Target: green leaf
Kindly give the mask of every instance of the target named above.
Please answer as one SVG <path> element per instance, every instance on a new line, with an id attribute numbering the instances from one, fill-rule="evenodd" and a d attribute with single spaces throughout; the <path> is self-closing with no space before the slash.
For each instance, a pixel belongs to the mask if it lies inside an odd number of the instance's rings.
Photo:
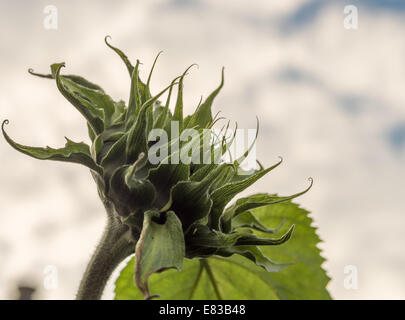
<path id="1" fill-rule="evenodd" d="M 274 300 L 278 299 L 276 290 L 269 285 L 264 277 L 268 273 L 250 262 L 246 265 L 244 265 L 242 256 L 236 259 L 233 257 L 228 259 L 220 258 L 211 258 L 206 260 L 192 259 L 193 260 L 185 259 L 183 269 L 180 273 L 173 270 L 169 270 L 159 274 L 154 274 L 149 281 L 149 285 L 152 291 L 160 292 L 159 300 L 218 300 L 222 299 L 243 300 Z M 136 287 L 133 280 L 133 271 L 134 259 L 131 259 L 127 266 L 122 270 L 120 275 L 115 284 L 115 300 L 139 300 L 143 299 L 142 293 Z M 208 266 L 210 273 L 206 270 Z"/>
<path id="2" fill-rule="evenodd" d="M 254 214 L 264 225 L 271 227 L 275 227 L 284 221 L 286 222 L 279 232 L 285 232 L 290 224 L 295 224 L 294 234 L 288 242 L 280 246 L 262 247 L 263 253 L 276 261 L 288 261 L 295 262 L 295 264 L 285 269 L 283 272 L 270 274 L 269 277 L 273 285 L 279 287 L 278 294 L 281 299 L 331 299 L 326 287 L 330 279 L 322 267 L 325 260 L 321 255 L 321 250 L 317 247 L 321 240 L 316 233 L 316 228 L 311 225 L 313 221 L 307 210 L 301 208 L 296 204 L 289 201 L 252 210 Z"/>
<path id="3" fill-rule="evenodd" d="M 90 149 L 88 145 L 82 142 L 78 143 L 72 141 L 65 137 L 66 141 L 65 147 L 56 149 L 52 148 L 48 146 L 46 148 L 25 146 L 17 143 L 10 138 L 4 129 L 4 125 L 8 124 L 8 120 L 4 120 L 2 124 L 2 131 L 5 138 L 8 143 L 15 149 L 25 154 L 37 159 L 44 160 L 53 160 L 77 163 L 81 164 L 101 174 L 103 173 L 103 169 L 95 163 L 90 154 Z"/>
<path id="4" fill-rule="evenodd" d="M 321 266 L 324 261 L 317 246 L 320 240 L 312 226 L 312 219 L 308 216 L 309 212 L 299 207 L 290 201 L 288 201 L 252 210 L 256 217 L 265 225 L 270 228 L 278 226 L 282 221 L 287 220 L 279 232 L 283 233 L 288 229 L 288 225 L 295 224 L 294 234 L 290 240 L 282 245 L 258 248 L 250 246 L 242 246 L 234 247 L 235 254 L 228 258 L 214 257 L 205 260 L 191 259 L 185 259 L 183 271 L 179 273 L 170 270 L 160 274 L 155 274 L 150 278 L 149 285 L 152 290 L 160 293 L 162 299 L 248 299 L 331 299 L 326 287 L 330 279 Z M 133 259 L 128 265 L 124 268 L 116 282 L 115 293 L 115 299 L 142 299 L 142 294 L 135 286 L 133 280 Z M 206 261 L 210 270 L 210 275 L 205 264 L 200 261 Z M 276 265 L 271 260 L 280 261 L 283 263 Z M 272 271 L 283 270 L 278 272 L 267 272 L 265 268 Z M 265 233 L 256 232 L 259 235 L 265 237 Z M 286 268 L 285 268 L 288 263 L 294 263 Z"/>
<path id="5" fill-rule="evenodd" d="M 162 218 L 158 211 L 149 210 L 145 213 L 143 226 L 141 234 L 136 246 L 135 255 L 135 282 L 146 300 L 152 298 L 148 286 L 148 278 L 153 273 L 160 272 L 169 268 L 175 268 L 180 271 L 182 270 L 185 250 L 184 240 L 181 223 L 172 210 L 164 214 L 164 221 L 160 221 Z"/>

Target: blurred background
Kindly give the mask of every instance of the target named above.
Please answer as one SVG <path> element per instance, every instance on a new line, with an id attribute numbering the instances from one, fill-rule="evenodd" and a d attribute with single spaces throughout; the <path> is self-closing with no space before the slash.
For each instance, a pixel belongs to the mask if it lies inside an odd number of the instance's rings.
<path id="1" fill-rule="evenodd" d="M 238 123 L 240 128 L 255 128 L 257 115 L 261 123 L 256 156 L 267 166 L 276 162 L 281 155 L 285 162 L 244 193 L 267 191 L 287 195 L 305 189 L 309 175 L 315 179 L 312 190 L 295 201 L 310 211 L 323 241 L 320 246 L 327 261 L 324 266 L 332 280 L 328 287 L 335 299 L 405 299 L 405 231 L 404 183 L 405 179 L 405 1 L 354 0 L 350 1 L 306 0 L 270 1 L 266 0 L 232 1 L 198 0 L 142 1 L 46 1 L 0 0 L 0 120 L 10 119 L 7 131 L 18 143 L 35 146 L 64 146 L 64 135 L 75 141 L 89 142 L 85 123 L 78 112 L 62 97 L 53 81 L 29 76 L 27 68 L 47 74 L 51 63 L 66 61 L 65 73 L 79 74 L 100 85 L 115 99 L 129 99 L 129 79 L 126 68 L 115 54 L 103 43 L 104 36 L 111 35 L 113 44 L 122 49 L 134 62 L 138 58 L 142 61 L 141 75 L 145 79 L 156 53 L 163 50 L 152 80 L 153 93 L 159 91 L 191 63 L 198 63 L 200 69 L 192 69 L 185 83 L 186 113 L 193 111 L 202 95 L 207 96 L 219 83 L 221 66 L 226 68 L 225 86 L 215 103 L 214 113 L 221 110 L 221 115 Z M 34 299 L 72 299 L 91 253 L 103 229 L 105 215 L 94 184 L 87 169 L 78 165 L 32 159 L 10 148 L 1 136 L 0 148 L 0 299 L 16 298 L 21 294 L 31 294 L 30 287 L 35 287 Z M 343 286 L 347 270 L 357 270 L 358 282 L 357 289 Z M 354 9 L 345 12 L 346 5 L 355 5 L 359 19 L 347 19 Z M 113 297 L 113 278 L 104 295 L 107 300 Z"/>

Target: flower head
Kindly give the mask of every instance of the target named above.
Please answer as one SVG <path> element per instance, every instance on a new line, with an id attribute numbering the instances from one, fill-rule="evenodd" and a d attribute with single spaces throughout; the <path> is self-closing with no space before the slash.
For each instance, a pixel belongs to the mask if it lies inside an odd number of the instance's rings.
<path id="1" fill-rule="evenodd" d="M 287 264 L 276 264 L 263 255 L 258 246 L 283 244 L 291 237 L 294 226 L 279 238 L 260 238 L 251 230 L 257 230 L 270 234 L 275 233 L 278 229 L 269 229 L 254 217 L 252 209 L 288 200 L 300 195 L 309 189 L 288 197 L 273 196 L 265 193 L 239 199 L 230 206 L 230 200 L 280 164 L 281 160 L 273 166 L 245 172 L 240 168 L 242 157 L 227 163 L 220 160 L 229 149 L 235 135 L 214 139 L 213 125 L 218 119 L 212 116 L 212 103 L 224 84 L 224 72 L 223 68 L 220 84 L 205 100 L 201 101 L 194 113 L 183 117 L 183 82 L 189 68 L 155 96 L 151 94 L 150 81 L 157 57 L 154 62 L 146 82 L 142 81 L 139 75 L 139 61 L 133 66 L 125 54 L 110 44 L 106 36 L 105 43 L 116 52 L 124 62 L 131 78 L 130 95 L 128 105 L 123 101 L 114 101 L 101 87 L 77 75 L 61 75 L 64 63 L 51 64 L 51 73 L 44 75 L 29 70 L 30 74 L 55 80 L 59 92 L 86 118 L 91 145 L 74 142 L 68 139 L 65 146 L 59 149 L 30 147 L 16 143 L 5 133 L 4 126 L 9 120 L 3 121 L 2 130 L 5 138 L 11 146 L 19 151 L 38 159 L 46 159 L 79 163 L 89 167 L 97 185 L 100 197 L 109 207 L 113 216 L 128 227 L 128 237 L 136 246 L 136 283 L 145 295 L 149 297 L 147 279 L 151 273 L 174 267 L 181 269 L 184 258 L 205 258 L 214 255 L 226 257 L 239 253 L 269 271 L 279 271 Z M 174 87 L 178 89 L 173 113 L 169 107 Z M 166 102 L 162 103 L 159 98 L 167 92 Z M 223 128 L 228 130 L 229 124 Z"/>

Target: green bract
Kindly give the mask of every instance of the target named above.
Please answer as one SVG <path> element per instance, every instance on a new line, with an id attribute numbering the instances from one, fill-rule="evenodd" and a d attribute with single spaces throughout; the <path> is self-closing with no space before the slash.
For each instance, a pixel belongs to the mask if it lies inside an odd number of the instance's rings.
<path id="1" fill-rule="evenodd" d="M 278 197 L 267 194 L 260 194 L 240 199 L 229 206 L 230 200 L 280 164 L 282 160 L 267 169 L 261 168 L 241 176 L 240 159 L 227 163 L 204 163 L 208 150 L 212 151 L 207 157 L 221 155 L 228 151 L 231 142 L 228 138 L 217 141 L 204 139 L 206 132 L 210 132 L 216 120 L 212 115 L 211 107 L 216 96 L 224 84 L 224 74 L 223 69 L 220 85 L 197 108 L 193 114 L 183 118 L 183 81 L 188 69 L 158 94 L 154 95 L 150 92 L 150 80 L 157 56 L 155 60 L 146 83 L 139 78 L 139 61 L 133 66 L 122 51 L 110 45 L 105 38 L 106 44 L 118 54 L 125 64 L 131 78 L 130 95 L 128 105 L 123 101 L 115 101 L 100 87 L 78 76 L 60 74 L 64 63 L 52 64 L 50 74 L 44 75 L 28 71 L 34 75 L 55 80 L 58 90 L 86 119 L 92 146 L 67 140 L 65 147 L 59 149 L 28 147 L 14 142 L 3 129 L 8 120 L 3 122 L 2 129 L 5 138 L 11 146 L 19 151 L 38 159 L 47 159 L 79 163 L 89 167 L 97 185 L 100 197 L 110 210 L 113 218 L 126 227 L 126 239 L 135 249 L 135 281 L 145 298 L 151 298 L 148 287 L 148 278 L 152 273 L 171 268 L 182 269 L 184 258 L 205 258 L 213 255 L 227 257 L 237 254 L 249 259 L 269 272 L 281 270 L 288 265 L 275 263 L 265 256 L 258 246 L 280 245 L 289 239 L 294 229 L 294 224 L 279 238 L 260 238 L 251 231 L 257 230 L 271 235 L 278 230 L 268 228 L 255 217 L 251 210 L 289 200 L 300 195 L 309 189 L 288 197 Z M 169 160 L 178 155 L 174 146 L 179 144 L 187 150 L 194 148 L 201 150 L 200 163 L 173 163 L 169 161 L 150 162 L 148 155 L 151 148 L 158 146 L 158 141 L 148 141 L 149 134 L 154 129 L 161 129 L 168 133 L 174 120 L 178 123 L 180 135 L 188 129 L 195 129 L 199 134 L 188 141 L 179 141 L 179 137 L 169 133 L 168 143 L 159 145 L 162 152 L 165 148 L 171 152 L 165 160 Z M 169 109 L 173 87 L 178 88 L 174 112 Z M 158 100 L 167 90 L 168 96 L 164 104 Z"/>

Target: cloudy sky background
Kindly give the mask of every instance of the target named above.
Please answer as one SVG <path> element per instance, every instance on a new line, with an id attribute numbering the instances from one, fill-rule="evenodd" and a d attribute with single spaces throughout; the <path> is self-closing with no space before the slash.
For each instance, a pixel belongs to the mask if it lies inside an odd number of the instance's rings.
<path id="1" fill-rule="evenodd" d="M 64 72 L 82 75 L 100 85 L 116 99 L 129 97 L 129 81 L 126 69 L 118 58 L 103 42 L 105 34 L 111 35 L 113 44 L 123 49 L 132 60 L 139 58 L 143 63 L 141 72 L 145 77 L 157 52 L 164 50 L 154 75 L 152 87 L 155 93 L 193 62 L 199 63 L 199 69 L 192 70 L 185 83 L 186 112 L 191 112 L 197 104 L 201 94 L 205 96 L 219 83 L 221 66 L 226 66 L 226 86 L 216 101 L 214 111 L 222 110 L 222 115 L 238 123 L 240 128 L 254 128 L 256 114 L 262 123 L 256 154 L 266 166 L 283 156 L 284 163 L 245 193 L 264 191 L 290 194 L 306 188 L 309 175 L 315 180 L 313 189 L 296 201 L 311 211 L 323 242 L 321 246 L 327 261 L 324 266 L 332 278 L 329 289 L 333 297 L 339 299 L 405 299 L 405 254 L 405 205 L 404 200 L 405 160 L 405 1 L 339 1 L 315 0 L 189 1 L 183 0 L 161 1 L 8 1 L 0 0 L 0 120 L 9 119 L 8 132 L 19 143 L 37 146 L 63 146 L 65 135 L 75 141 L 89 141 L 83 119 L 59 93 L 53 81 L 32 77 L 26 71 L 30 67 L 39 72 L 48 72 L 50 63 L 66 61 Z M 34 160 L 11 149 L 4 140 L 0 138 L 0 299 L 14 298 L 16 283 L 31 283 L 38 287 L 36 299 L 73 299 L 83 270 L 104 226 L 104 213 L 93 182 L 86 168 L 68 164 Z M 343 27 L 344 7 L 348 4 L 357 5 L 359 12 L 359 29 L 350 31 Z M 44 9 L 50 3 L 58 8 L 58 30 L 47 30 L 43 27 Z M 358 268 L 358 290 L 344 289 L 344 267 L 352 264 Z M 52 290 L 44 290 L 43 283 L 48 265 L 57 267 L 58 287 Z M 111 281 L 104 298 L 112 298 Z"/>

